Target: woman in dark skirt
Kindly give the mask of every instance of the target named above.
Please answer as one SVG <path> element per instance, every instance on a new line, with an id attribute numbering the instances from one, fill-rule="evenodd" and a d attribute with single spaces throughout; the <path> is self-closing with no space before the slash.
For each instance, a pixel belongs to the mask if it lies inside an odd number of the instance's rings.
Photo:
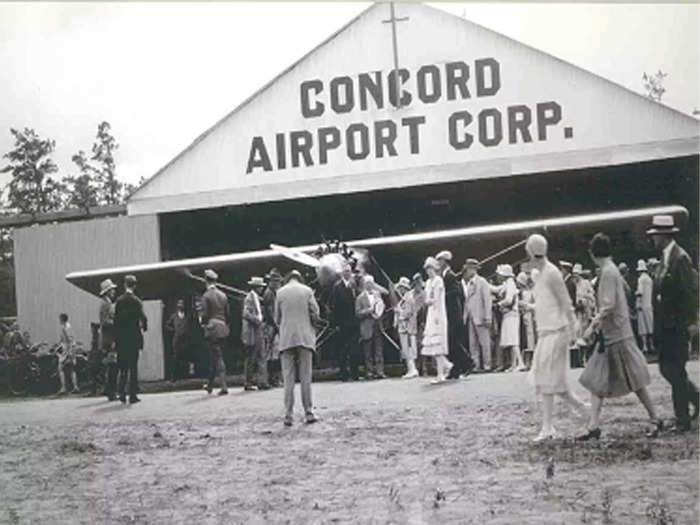
<path id="1" fill-rule="evenodd" d="M 611 258 L 611 244 L 608 235 L 597 233 L 590 242 L 590 253 L 595 263 L 601 269 L 597 285 L 597 296 L 598 312 L 591 322 L 586 334 L 589 338 L 597 330 L 603 337 L 598 350 L 591 357 L 578 381 L 592 394 L 591 413 L 587 433 L 576 438 L 582 441 L 599 438 L 601 434 L 599 422 L 603 399 L 622 396 L 634 392 L 647 411 L 653 427 L 647 434 L 651 437 L 657 435 L 663 425 L 657 417 L 646 388 L 650 381 L 646 359 L 638 348 L 632 329 L 622 276 Z"/>

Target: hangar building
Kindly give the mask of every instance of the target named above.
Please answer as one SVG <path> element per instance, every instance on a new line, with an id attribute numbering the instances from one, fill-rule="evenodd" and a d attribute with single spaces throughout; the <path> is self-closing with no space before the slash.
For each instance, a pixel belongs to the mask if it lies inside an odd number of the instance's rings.
<path id="1" fill-rule="evenodd" d="M 55 339 L 56 312 L 68 310 L 79 338 L 89 341 L 89 322 L 96 317 L 98 300 L 66 283 L 63 276 L 72 271 L 261 249 L 274 242 L 290 245 L 314 243 L 324 238 L 353 239 L 452 227 L 678 203 L 688 208 L 690 226 L 683 241 L 697 261 L 699 126 L 698 121 L 571 64 L 461 18 L 421 4 L 397 4 L 394 24 L 389 3 L 371 6 L 217 122 L 150 179 L 129 199 L 126 216 L 21 228 L 15 234 L 19 321 L 38 339 Z M 148 335 L 141 367 L 144 380 L 163 377 L 162 334 L 155 330 Z M 156 327 L 162 323 L 164 306 L 151 301 L 147 313 Z M 229 276 L 233 285 L 243 286 L 248 276 Z"/>

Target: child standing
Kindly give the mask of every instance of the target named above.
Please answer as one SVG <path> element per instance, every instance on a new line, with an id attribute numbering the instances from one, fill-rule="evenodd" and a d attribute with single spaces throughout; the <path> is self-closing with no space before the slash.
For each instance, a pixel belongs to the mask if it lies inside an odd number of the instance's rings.
<path id="1" fill-rule="evenodd" d="M 58 394 L 62 395 L 67 392 L 65 374 L 65 368 L 70 366 L 71 370 L 71 376 L 73 387 L 73 393 L 79 393 L 76 369 L 76 359 L 74 345 L 74 340 L 71 327 L 68 321 L 68 315 L 64 313 L 59 314 L 60 330 L 60 347 L 58 353 L 58 370 L 61 388 Z"/>

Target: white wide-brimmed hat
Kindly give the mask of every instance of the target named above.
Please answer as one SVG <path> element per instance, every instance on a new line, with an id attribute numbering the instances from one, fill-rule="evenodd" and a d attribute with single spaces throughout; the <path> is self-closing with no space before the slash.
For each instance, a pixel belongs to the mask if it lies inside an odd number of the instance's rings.
<path id="1" fill-rule="evenodd" d="M 98 295 L 102 296 L 112 289 L 116 289 L 118 287 L 112 282 L 110 278 L 103 280 L 100 285 L 100 294 Z"/>
<path id="2" fill-rule="evenodd" d="M 441 270 L 440 269 L 440 264 L 436 258 L 432 257 L 428 257 L 425 261 L 423 267 L 426 268 L 431 267 L 437 271 Z"/>
<path id="3" fill-rule="evenodd" d="M 216 281 L 217 279 L 218 281 L 218 274 L 214 271 L 211 269 L 205 269 L 204 274 L 205 278 Z"/>
<path id="4" fill-rule="evenodd" d="M 410 289 L 411 285 L 411 284 L 410 280 L 406 277 L 404 276 L 403 275 L 395 285 L 396 288 L 403 288 Z"/>
<path id="5" fill-rule="evenodd" d="M 497 274 L 502 276 L 505 277 L 514 277 L 514 275 L 512 267 L 510 264 L 504 264 L 499 266 L 497 269 Z"/>
<path id="6" fill-rule="evenodd" d="M 638 260 L 636 271 L 639 272 L 644 271 L 648 271 L 647 265 L 645 261 L 643 259 L 639 259 L 641 260 Z"/>
<path id="7" fill-rule="evenodd" d="M 254 286 L 264 287 L 266 284 L 263 278 L 258 276 L 253 276 L 247 284 L 251 286 L 256 287 Z"/>
<path id="8" fill-rule="evenodd" d="M 435 256 L 436 261 L 437 260 L 442 260 L 451 261 L 452 259 L 452 253 L 448 250 L 444 250 L 440 252 Z"/>
<path id="9" fill-rule="evenodd" d="M 527 285 L 528 281 L 527 273 L 521 272 L 517 275 L 516 280 L 517 282 L 522 285 Z"/>
<path id="10" fill-rule="evenodd" d="M 672 234 L 680 231 L 675 225 L 673 215 L 655 215 L 652 219 L 652 228 L 646 231 L 647 235 Z"/>

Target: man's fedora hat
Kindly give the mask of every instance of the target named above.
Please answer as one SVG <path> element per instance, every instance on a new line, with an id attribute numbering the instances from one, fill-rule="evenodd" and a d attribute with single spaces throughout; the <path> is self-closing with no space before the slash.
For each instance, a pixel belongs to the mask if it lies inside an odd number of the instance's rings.
<path id="1" fill-rule="evenodd" d="M 262 287 L 266 286 L 266 284 L 263 278 L 258 276 L 253 276 L 247 284 L 253 287 Z"/>
<path id="2" fill-rule="evenodd" d="M 110 278 L 103 280 L 100 285 L 100 296 L 104 295 L 111 290 L 115 289 L 118 287 L 112 282 Z"/>
<path id="3" fill-rule="evenodd" d="M 413 283 L 416 283 L 418 281 L 422 281 L 422 276 L 420 272 L 416 272 L 413 276 L 412 279 Z"/>
<path id="4" fill-rule="evenodd" d="M 680 231 L 675 225 L 673 215 L 655 215 L 652 219 L 652 228 L 646 231 L 647 235 L 655 235 L 672 234 Z"/>
<path id="5" fill-rule="evenodd" d="M 434 257 L 439 261 L 440 260 L 451 261 L 453 257 L 451 252 L 448 250 L 444 250 L 440 252 Z"/>
<path id="6" fill-rule="evenodd" d="M 564 268 L 568 268 L 571 269 L 573 265 L 569 262 L 564 260 L 560 260 L 559 262 L 559 266 Z"/>
<path id="7" fill-rule="evenodd" d="M 575 263 L 577 264 L 574 264 L 572 272 L 573 275 L 581 275 L 581 274 L 583 270 L 582 265 L 579 263 Z"/>
<path id="8" fill-rule="evenodd" d="M 646 262 L 642 259 L 638 260 L 636 271 L 638 272 L 647 271 L 648 271 Z"/>
<path id="9" fill-rule="evenodd" d="M 480 267 L 480 264 L 478 260 L 473 258 L 467 258 L 465 262 L 464 266 L 469 267 L 476 268 Z"/>
<path id="10" fill-rule="evenodd" d="M 282 276 L 280 272 L 275 268 L 274 268 L 270 270 L 270 272 L 264 277 L 270 280 L 277 281 L 281 281 L 283 277 Z"/>
<path id="11" fill-rule="evenodd" d="M 214 271 L 210 269 L 205 269 L 204 274 L 205 278 L 216 281 L 217 279 L 218 281 L 218 274 Z"/>

